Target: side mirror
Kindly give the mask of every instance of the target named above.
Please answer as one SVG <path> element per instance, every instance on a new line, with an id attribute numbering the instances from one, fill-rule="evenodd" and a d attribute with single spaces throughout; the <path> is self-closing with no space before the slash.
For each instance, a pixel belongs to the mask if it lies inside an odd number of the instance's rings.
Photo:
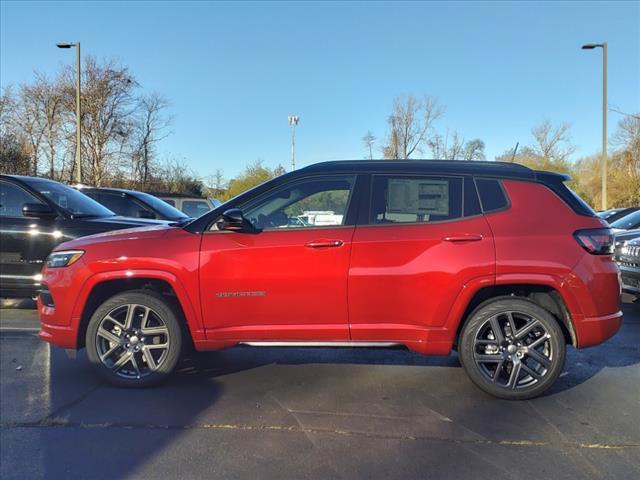
<path id="1" fill-rule="evenodd" d="M 156 215 L 152 212 L 148 210 L 144 209 L 142 209 L 138 211 L 138 218 L 147 219 L 155 219 L 156 217 Z"/>
<path id="2" fill-rule="evenodd" d="M 241 233 L 251 233 L 255 234 L 261 232 L 249 220 L 244 217 L 242 210 L 235 208 L 224 211 L 222 215 L 222 219 L 216 223 L 218 229 L 224 231 L 233 231 Z"/>
<path id="3" fill-rule="evenodd" d="M 54 211 L 49 205 L 41 203 L 25 203 L 22 208 L 22 215 L 25 217 L 43 219 L 52 219 L 58 216 L 57 212 Z"/>

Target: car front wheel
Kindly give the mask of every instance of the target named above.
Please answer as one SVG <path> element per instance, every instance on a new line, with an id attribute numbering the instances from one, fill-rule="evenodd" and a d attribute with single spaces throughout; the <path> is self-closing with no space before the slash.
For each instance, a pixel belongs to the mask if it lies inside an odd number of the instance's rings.
<path id="1" fill-rule="evenodd" d="M 98 307 L 90 319 L 86 334 L 86 345 L 88 358 L 101 376 L 114 385 L 128 387 L 141 387 L 153 385 L 165 379 L 174 369 L 179 359 L 182 345 L 182 333 L 179 321 L 171 306 L 159 295 L 146 291 L 130 291 L 113 296 Z"/>
<path id="2" fill-rule="evenodd" d="M 464 326 L 461 335 L 459 348 L 460 360 L 472 381 L 484 391 L 496 397 L 513 400 L 533 398 L 543 393 L 555 382 L 562 370 L 565 361 L 566 347 L 563 334 L 556 320 L 551 313 L 528 300 L 510 297 L 504 297 L 487 301 L 474 311 Z"/>

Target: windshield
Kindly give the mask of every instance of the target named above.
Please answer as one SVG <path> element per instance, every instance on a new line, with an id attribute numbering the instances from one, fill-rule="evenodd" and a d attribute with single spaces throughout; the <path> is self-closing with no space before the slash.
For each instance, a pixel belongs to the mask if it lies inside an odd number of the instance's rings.
<path id="1" fill-rule="evenodd" d="M 142 192 L 136 192 L 132 194 L 140 200 L 147 204 L 164 217 L 171 220 L 180 220 L 189 218 L 186 214 L 172 206 L 155 196 Z"/>
<path id="2" fill-rule="evenodd" d="M 75 217 L 82 217 L 93 216 L 97 217 L 114 216 L 114 213 L 89 197 L 70 187 L 57 182 L 40 179 L 30 179 L 25 181 L 33 188 L 52 201 L 57 205 Z"/>
<path id="3" fill-rule="evenodd" d="M 612 228 L 624 229 L 626 230 L 640 227 L 640 210 L 638 210 L 614 221 L 610 224 Z"/>

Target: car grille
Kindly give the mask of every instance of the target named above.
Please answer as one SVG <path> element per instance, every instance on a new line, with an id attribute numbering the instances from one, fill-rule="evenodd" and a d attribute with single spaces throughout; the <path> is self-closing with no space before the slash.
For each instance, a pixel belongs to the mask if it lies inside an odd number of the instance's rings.
<path id="1" fill-rule="evenodd" d="M 615 258 L 617 263 L 622 266 L 640 268 L 640 245 L 621 245 L 616 249 L 616 253 Z"/>

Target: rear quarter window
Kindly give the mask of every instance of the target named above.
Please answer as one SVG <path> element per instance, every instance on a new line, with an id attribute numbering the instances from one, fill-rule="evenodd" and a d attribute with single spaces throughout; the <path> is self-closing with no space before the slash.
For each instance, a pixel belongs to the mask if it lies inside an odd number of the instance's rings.
<path id="1" fill-rule="evenodd" d="M 508 200 L 500 182 L 495 179 L 476 179 L 475 181 L 483 212 L 485 213 L 500 210 L 506 208 L 508 205 Z"/>

